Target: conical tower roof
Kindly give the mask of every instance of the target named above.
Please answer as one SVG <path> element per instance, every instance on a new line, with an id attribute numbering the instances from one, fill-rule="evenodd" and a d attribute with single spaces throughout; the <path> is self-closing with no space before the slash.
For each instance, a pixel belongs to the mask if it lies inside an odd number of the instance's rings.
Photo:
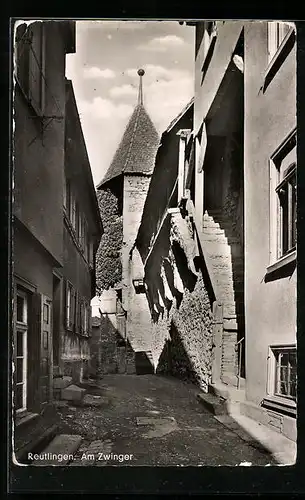
<path id="1" fill-rule="evenodd" d="M 128 123 L 120 143 L 112 161 L 103 179 L 97 187 L 98 189 L 106 183 L 115 178 L 123 174 L 142 174 L 147 175 L 152 174 L 154 166 L 156 152 L 159 144 L 159 137 L 154 125 L 144 107 L 142 99 L 142 83 L 140 79 L 140 83 L 138 104 L 134 110 L 132 115 Z M 139 71 L 140 78 L 144 74 Z"/>

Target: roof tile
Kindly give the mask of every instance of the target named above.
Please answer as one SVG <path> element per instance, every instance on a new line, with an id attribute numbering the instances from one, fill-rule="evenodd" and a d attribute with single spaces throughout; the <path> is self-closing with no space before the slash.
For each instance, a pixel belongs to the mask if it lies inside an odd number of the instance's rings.
<path id="1" fill-rule="evenodd" d="M 159 136 L 150 118 L 142 104 L 138 104 L 135 109 L 128 123 L 120 143 L 112 161 L 103 179 L 97 187 L 98 189 L 103 185 L 114 178 L 124 173 L 146 174 L 147 175 L 152 174 L 154 166 L 155 158 L 159 143 Z"/>

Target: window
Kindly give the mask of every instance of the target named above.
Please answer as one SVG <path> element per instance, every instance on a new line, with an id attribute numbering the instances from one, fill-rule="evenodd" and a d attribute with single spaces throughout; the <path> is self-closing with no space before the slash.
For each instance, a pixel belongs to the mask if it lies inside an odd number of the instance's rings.
<path id="1" fill-rule="evenodd" d="M 271 364 L 270 368 L 269 389 L 269 394 L 279 398 L 284 398 L 290 400 L 296 401 L 297 371 L 297 355 L 295 346 L 278 346 L 270 348 L 270 356 L 269 356 Z"/>
<path id="2" fill-rule="evenodd" d="M 274 21 L 272 22 L 268 22 L 268 57 L 269 61 L 271 61 L 286 37 L 292 30 L 291 26 L 285 22 Z"/>
<path id="3" fill-rule="evenodd" d="M 15 377 L 16 382 L 15 389 L 15 407 L 17 412 L 25 410 L 27 406 L 27 344 L 28 322 L 28 304 L 27 293 L 17 290 L 15 306 L 16 322 L 15 354 Z"/>
<path id="4" fill-rule="evenodd" d="M 75 229 L 76 225 L 76 201 L 75 196 L 72 190 L 70 190 L 70 221 L 74 229 Z"/>
<path id="5" fill-rule="evenodd" d="M 275 389 L 274 394 L 280 396 L 289 398 L 296 399 L 296 382 L 297 374 L 296 353 L 296 349 L 274 349 L 274 354 L 276 363 L 275 376 Z"/>
<path id="6" fill-rule="evenodd" d="M 81 212 L 79 212 L 79 216 L 78 231 L 78 235 L 77 235 L 80 246 L 83 247 L 83 216 Z"/>
<path id="7" fill-rule="evenodd" d="M 90 325 L 91 309 L 87 302 L 85 300 L 84 305 L 84 318 L 83 329 L 83 333 L 85 336 L 89 336 L 90 332 Z"/>
<path id="8" fill-rule="evenodd" d="M 90 240 L 88 234 L 87 237 L 87 243 L 86 254 L 86 258 L 87 262 L 89 262 L 90 256 Z"/>
<path id="9" fill-rule="evenodd" d="M 271 160 L 271 186 L 270 201 L 271 199 L 270 221 L 271 225 L 270 230 L 271 239 L 270 244 L 271 263 L 288 255 L 296 248 L 296 207 L 297 203 L 296 192 L 296 132 L 294 131 L 273 156 Z"/>
<path id="10" fill-rule="evenodd" d="M 37 22 L 27 26 L 23 24 L 19 26 L 16 31 L 16 72 L 17 80 L 25 96 L 28 100 L 39 117 L 43 115 L 45 102 L 45 78 L 44 74 L 45 70 L 45 27 L 43 22 Z"/>
<path id="11" fill-rule="evenodd" d="M 89 336 L 90 318 L 90 307 L 85 299 L 81 299 L 83 300 L 80 300 L 80 333 L 85 336 Z"/>
<path id="12" fill-rule="evenodd" d="M 67 281 L 66 288 L 66 328 L 70 330 L 74 330 L 75 326 L 76 303 L 76 293 L 71 283 Z"/>
<path id="13" fill-rule="evenodd" d="M 76 203 L 75 210 L 75 226 L 74 226 L 77 238 L 79 239 L 79 230 L 80 214 L 80 210 L 79 205 L 80 204 Z"/>
<path id="14" fill-rule="evenodd" d="M 70 218 L 70 207 L 71 203 L 70 188 L 70 183 L 69 179 L 65 179 L 64 188 L 64 195 L 63 204 L 64 208 L 66 211 L 68 218 Z"/>
<path id="15" fill-rule="evenodd" d="M 296 245 L 296 164 L 294 161 L 284 172 L 280 168 L 280 175 L 282 178 L 276 189 L 280 210 L 279 231 L 280 235 L 279 242 L 279 251 L 281 256 L 294 249 Z"/>
<path id="16" fill-rule="evenodd" d="M 88 261 L 89 255 L 89 245 L 88 228 L 88 224 L 86 220 L 84 218 L 84 251 L 86 260 Z"/>
<path id="17" fill-rule="evenodd" d="M 75 318 L 74 331 L 77 333 L 79 333 L 81 329 L 81 300 L 78 292 L 76 292 L 75 295 Z"/>

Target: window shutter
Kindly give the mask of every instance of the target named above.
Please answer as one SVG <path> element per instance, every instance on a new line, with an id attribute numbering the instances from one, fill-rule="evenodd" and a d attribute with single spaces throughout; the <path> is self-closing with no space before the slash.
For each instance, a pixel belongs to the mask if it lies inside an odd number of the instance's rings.
<path id="1" fill-rule="evenodd" d="M 64 313 L 63 316 L 64 328 L 66 329 L 68 325 L 68 321 L 69 319 L 67 313 L 67 298 L 68 288 L 68 284 L 66 280 L 64 280 L 63 283 L 63 309 Z"/>
<path id="2" fill-rule="evenodd" d="M 85 315 L 85 306 L 84 301 L 82 301 L 81 306 L 81 332 L 83 336 L 86 332 L 85 323 L 84 325 Z"/>
<path id="3" fill-rule="evenodd" d="M 70 312 L 70 316 L 69 325 L 71 330 L 74 330 L 75 324 L 75 291 L 73 287 L 72 286 L 71 293 L 71 299 Z"/>
<path id="4" fill-rule="evenodd" d="M 75 294 L 75 332 L 78 333 L 80 332 L 80 327 L 81 329 L 80 322 L 80 299 L 79 294 L 77 291 Z"/>
<path id="5" fill-rule="evenodd" d="M 88 312 L 87 319 L 88 323 L 87 328 L 87 335 L 90 336 L 91 336 L 91 307 L 89 303 L 88 308 Z"/>
<path id="6" fill-rule="evenodd" d="M 28 347 L 28 409 L 35 409 L 39 406 L 40 398 L 39 380 L 40 374 L 40 362 L 41 354 L 40 350 L 41 344 L 41 329 L 42 297 L 40 293 L 33 293 L 30 303 L 29 314 L 29 324 Z"/>

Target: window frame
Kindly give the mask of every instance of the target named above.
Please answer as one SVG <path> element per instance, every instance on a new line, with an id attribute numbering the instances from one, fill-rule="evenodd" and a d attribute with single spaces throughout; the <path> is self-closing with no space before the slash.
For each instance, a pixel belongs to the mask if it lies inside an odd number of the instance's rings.
<path id="1" fill-rule="evenodd" d="M 297 353 L 297 347 L 295 342 L 291 344 L 281 344 L 271 345 L 268 347 L 268 351 L 267 378 L 267 385 L 266 389 L 267 397 L 264 401 L 264 405 L 268 405 L 268 401 L 272 402 L 278 405 L 279 408 L 283 407 L 283 410 L 288 409 L 292 410 L 292 411 L 296 409 L 297 402 L 297 385 L 296 387 L 296 397 L 281 394 L 276 391 L 276 384 L 277 380 L 276 378 L 278 370 L 277 366 L 277 362 L 275 352 L 279 352 L 281 351 L 285 352 L 289 351 Z M 297 368 L 297 360 L 296 362 L 296 370 Z"/>
<path id="2" fill-rule="evenodd" d="M 28 309 L 29 303 L 28 298 L 28 294 L 17 286 L 15 294 L 16 305 L 15 312 L 15 322 L 16 342 L 15 355 L 14 357 L 16 365 L 16 373 L 15 386 L 14 390 L 17 391 L 17 386 L 22 385 L 22 407 L 16 409 L 16 413 L 20 413 L 27 410 L 27 375 L 28 369 L 27 364 L 28 346 L 27 348 L 28 334 L 28 315 L 29 311 Z M 23 311 L 23 316 L 22 321 L 17 320 L 17 298 L 18 296 L 23 298 L 24 302 Z M 17 360 L 22 358 L 22 381 L 17 383 Z M 22 333 L 22 356 L 18 355 L 17 346 L 17 341 L 18 333 Z"/>
<path id="3" fill-rule="evenodd" d="M 297 173 L 297 130 L 295 126 L 294 129 L 289 133 L 281 144 L 271 156 L 269 162 L 270 198 L 269 215 L 269 264 L 267 268 L 267 272 L 272 272 L 293 261 L 296 259 L 296 240 L 294 245 L 283 253 L 282 248 L 282 234 L 283 232 L 281 210 L 281 204 L 278 191 L 283 186 L 283 182 L 286 184 L 291 176 Z M 296 159 L 291 162 L 290 166 L 294 164 L 294 168 L 289 171 L 282 180 L 279 179 L 281 166 L 286 157 L 295 149 L 296 151 Z M 294 228 L 293 221 L 291 220 L 292 225 L 287 227 L 289 232 Z M 297 208 L 297 200 L 295 196 L 295 211 Z"/>
<path id="4" fill-rule="evenodd" d="M 296 180 L 295 182 L 295 186 L 292 186 L 291 179 L 296 176 L 296 160 L 289 167 L 289 171 L 279 183 L 276 188 L 275 191 L 278 197 L 279 215 L 279 219 L 278 236 L 279 240 L 278 245 L 278 258 L 283 258 L 296 249 L 296 236 L 295 221 L 293 221 L 293 213 L 296 212 L 296 193 L 292 194 L 294 189 L 296 192 Z M 287 211 L 287 222 L 284 222 L 284 202 L 281 201 L 281 193 L 286 187 L 287 195 L 287 200 L 285 204 Z M 294 197 L 294 203 L 292 202 Z M 287 238 L 287 244 L 285 241 Z"/>
<path id="5" fill-rule="evenodd" d="M 74 288 L 71 282 L 67 280 L 66 283 L 66 320 L 65 325 L 67 330 L 72 331 L 73 331 L 74 325 L 73 310 L 73 306 Z"/>
<path id="6" fill-rule="evenodd" d="M 70 187 L 70 215 L 69 219 L 74 230 L 76 229 L 76 199 L 74 191 Z"/>

